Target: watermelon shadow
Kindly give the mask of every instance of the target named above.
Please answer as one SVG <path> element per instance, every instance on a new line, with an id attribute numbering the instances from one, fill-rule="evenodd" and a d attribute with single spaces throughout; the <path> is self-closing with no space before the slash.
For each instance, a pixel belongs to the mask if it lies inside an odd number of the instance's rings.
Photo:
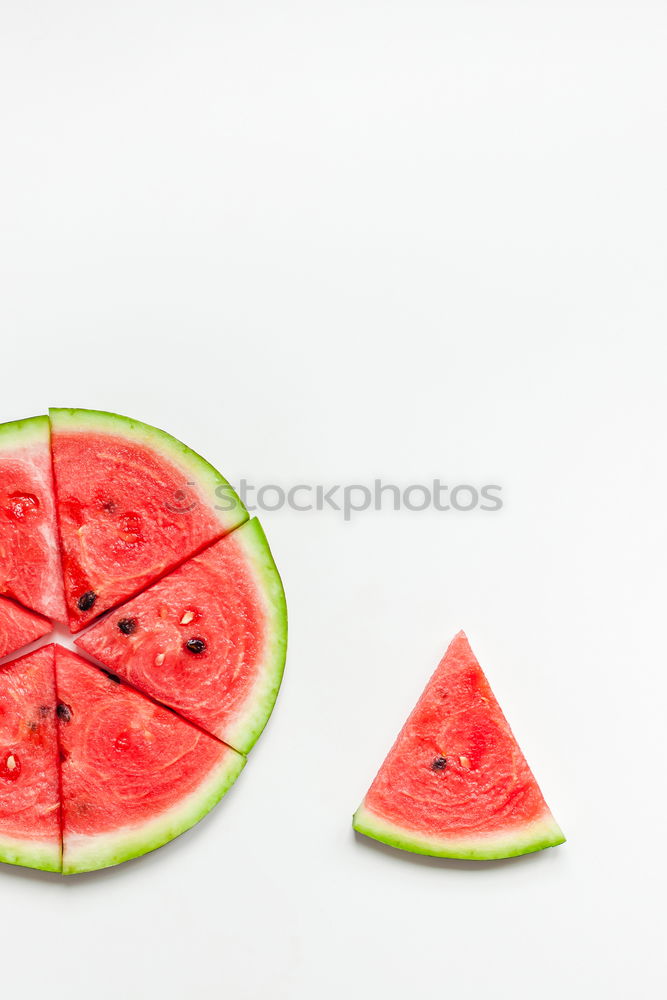
<path id="1" fill-rule="evenodd" d="M 437 868 L 445 870 L 483 872 L 498 869 L 507 869 L 518 863 L 525 865 L 540 863 L 544 863 L 546 856 L 555 857 L 557 853 L 550 850 L 542 850 L 508 858 L 493 860 L 467 860 L 429 856 L 402 850 L 365 836 L 357 831 L 353 831 L 354 838 L 357 844 L 386 856 L 398 862 L 406 863 L 422 867 Z"/>
<path id="2" fill-rule="evenodd" d="M 29 868 L 16 865 L 3 863 L 0 868 L 0 875 L 4 877 L 12 877 L 25 880 L 29 880 L 45 884 L 62 885 L 63 881 L 63 876 L 58 872 L 52 872 Z"/>

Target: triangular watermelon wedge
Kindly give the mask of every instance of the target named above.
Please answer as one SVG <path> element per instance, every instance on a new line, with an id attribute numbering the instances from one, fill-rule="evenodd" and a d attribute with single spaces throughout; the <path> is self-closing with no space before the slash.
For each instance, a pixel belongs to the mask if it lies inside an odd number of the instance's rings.
<path id="1" fill-rule="evenodd" d="M 77 640 L 77 644 L 117 675 L 245 754 L 259 737 L 271 713 L 280 686 L 286 655 L 287 614 L 282 584 L 261 525 L 255 517 L 98 622 Z"/>
<path id="2" fill-rule="evenodd" d="M 0 425 L 0 593 L 45 616 L 63 622 L 67 621 L 64 597 L 54 498 L 50 442 L 49 417 L 41 416 Z"/>
<path id="3" fill-rule="evenodd" d="M 71 631 L 76 632 L 101 613 L 134 595 L 184 560 L 244 522 L 249 515 L 227 481 L 200 456 L 163 431 L 117 414 L 77 409 L 51 409 L 52 447 L 58 515 L 63 554 L 66 599 Z"/>
<path id="4" fill-rule="evenodd" d="M 0 659 L 16 651 L 49 633 L 53 629 L 50 621 L 42 616 L 28 610 L 8 599 L 0 596 Z"/>
<path id="5" fill-rule="evenodd" d="M 453 640 L 383 764 L 353 820 L 353 827 L 359 832 L 397 848 L 433 856 L 479 860 L 499 859 L 529 853 L 563 843 L 565 838 L 552 815 L 463 632 Z"/>
<path id="6" fill-rule="evenodd" d="M 56 659 L 63 826 L 63 873 L 72 874 L 111 866 L 156 849 L 194 825 L 220 800 L 242 771 L 245 757 L 91 664 L 69 651 L 57 646 Z"/>
<path id="7" fill-rule="evenodd" d="M 61 871 L 61 844 L 58 752 L 55 717 L 56 701 L 54 666 L 54 646 L 49 644 L 0 668 L 0 861 L 51 871 Z"/>

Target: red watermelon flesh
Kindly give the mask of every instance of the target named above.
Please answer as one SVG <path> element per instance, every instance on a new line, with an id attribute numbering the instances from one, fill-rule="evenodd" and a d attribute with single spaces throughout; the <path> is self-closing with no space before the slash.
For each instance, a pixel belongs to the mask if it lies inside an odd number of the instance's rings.
<path id="1" fill-rule="evenodd" d="M 64 598 L 54 499 L 50 446 L 49 418 L 42 416 L 0 425 L 0 594 L 12 598 L 39 613 L 59 621 L 67 621 Z"/>
<path id="2" fill-rule="evenodd" d="M 284 669 L 286 642 L 286 613 L 283 589 L 259 520 L 252 519 L 101 621 L 77 640 L 79 645 L 107 667 L 143 691 L 244 753 L 248 752 L 260 734 L 272 710 Z"/>
<path id="3" fill-rule="evenodd" d="M 166 433 L 128 418 L 96 411 L 51 409 L 53 461 L 64 568 L 65 590 L 71 630 L 75 632 L 104 611 L 131 597 L 170 569 L 246 520 L 247 512 L 227 482 L 206 461 Z"/>
<path id="4" fill-rule="evenodd" d="M 0 597 L 0 658 L 8 655 L 49 633 L 52 628 L 51 621 L 26 609 L 6 598 Z"/>
<path id="5" fill-rule="evenodd" d="M 56 700 L 54 670 L 54 646 L 49 644 L 0 668 L 0 861 L 58 872 L 61 867 L 61 846 L 58 756 L 55 716 Z"/>
<path id="6" fill-rule="evenodd" d="M 73 873 L 107 867 L 155 849 L 192 826 L 215 805 L 237 777 L 246 758 L 118 680 L 108 676 L 68 650 L 58 647 L 56 661 L 63 820 L 63 872 Z"/>
<path id="7" fill-rule="evenodd" d="M 553 817 L 463 632 L 456 636 L 404 726 L 354 818 L 354 827 L 360 832 L 398 848 L 431 855 L 486 860 L 527 853 L 564 842 L 564 837 Z"/>

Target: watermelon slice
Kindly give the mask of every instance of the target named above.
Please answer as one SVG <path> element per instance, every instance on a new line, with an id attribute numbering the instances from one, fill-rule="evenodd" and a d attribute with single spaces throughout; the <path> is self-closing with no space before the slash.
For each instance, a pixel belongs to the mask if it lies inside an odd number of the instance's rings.
<path id="1" fill-rule="evenodd" d="M 239 775 L 245 763 L 245 757 L 114 678 L 103 673 L 73 653 L 58 646 L 56 653 L 56 668 L 61 769 L 63 831 L 63 873 L 70 874 L 107 867 L 144 854 L 161 846 L 194 825 L 219 801 Z"/>
<path id="2" fill-rule="evenodd" d="M 52 628 L 51 622 L 45 618 L 27 610 L 14 602 L 5 598 L 0 597 L 0 658 L 4 657 L 48 634 Z"/>
<path id="3" fill-rule="evenodd" d="M 95 625 L 77 641 L 80 646 L 115 673 L 245 754 L 258 739 L 271 713 L 281 681 L 285 660 L 287 623 L 284 591 L 264 533 L 258 520 L 252 519 Z"/>
<path id="4" fill-rule="evenodd" d="M 224 478 L 198 455 L 166 433 L 148 425 L 114 414 L 87 410 L 51 409 L 53 463 L 63 556 L 66 599 L 71 630 L 75 632 L 104 611 L 125 600 L 198 551 L 247 520 L 247 511 Z"/>
<path id="5" fill-rule="evenodd" d="M 51 871 L 59 871 L 61 867 L 61 846 L 58 754 L 55 717 L 54 646 L 49 644 L 0 668 L 0 861 Z"/>
<path id="6" fill-rule="evenodd" d="M 386 844 L 412 852 L 443 857 L 480 860 L 499 859 L 532 852 L 563 843 L 565 839 L 549 809 L 463 632 L 455 637 L 379 771 L 352 823 L 356 830 Z"/>
<path id="7" fill-rule="evenodd" d="M 49 422 L 46 415 L 0 425 L 0 594 L 10 597 L 39 613 L 59 621 L 67 621 L 64 598 L 53 491 Z"/>

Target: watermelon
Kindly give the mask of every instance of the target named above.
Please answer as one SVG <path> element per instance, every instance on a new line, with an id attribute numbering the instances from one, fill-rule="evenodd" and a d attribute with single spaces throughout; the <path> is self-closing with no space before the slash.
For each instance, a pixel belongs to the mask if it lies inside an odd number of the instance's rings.
<path id="1" fill-rule="evenodd" d="M 96 664 L 52 644 L 0 666 L 0 860 L 69 874 L 103 868 L 149 852 L 189 829 L 217 803 L 238 777 L 273 708 L 286 660 L 286 607 L 281 581 L 259 521 L 252 520 L 231 487 L 205 460 L 162 431 L 118 415 L 95 411 L 58 409 L 45 416 L 0 426 L 0 661 L 51 631 L 50 618 L 68 622 L 72 633 L 91 625 L 80 645 L 97 657 Z"/>
<path id="2" fill-rule="evenodd" d="M 42 616 L 28 610 L 8 599 L 0 597 L 0 658 L 4 657 L 48 634 L 53 629 L 50 621 Z"/>
<path id="3" fill-rule="evenodd" d="M 63 873 L 70 874 L 99 869 L 133 858 L 159 847 L 193 826 L 217 803 L 237 778 L 245 763 L 245 757 L 113 677 L 105 674 L 70 651 L 58 647 L 56 653 L 57 714 L 61 764 L 63 851 Z"/>
<path id="4" fill-rule="evenodd" d="M 61 846 L 58 753 L 55 717 L 54 646 L 50 644 L 0 667 L 0 861 L 51 871 L 61 870 Z"/>
<path id="5" fill-rule="evenodd" d="M 563 843 L 564 837 L 553 817 L 463 632 L 455 637 L 399 735 L 352 821 L 356 831 L 397 848 L 422 854 L 461 859 L 491 860 L 529 853 Z"/>
<path id="6" fill-rule="evenodd" d="M 49 421 L 46 415 L 0 425 L 0 594 L 14 599 L 38 613 L 59 621 L 67 621 L 63 590 L 53 489 Z"/>
<path id="7" fill-rule="evenodd" d="M 243 753 L 247 753 L 259 737 L 273 708 L 283 673 L 286 647 L 286 607 L 282 585 L 259 520 L 252 519 L 184 564 L 88 630 L 76 643 L 110 670 Z"/>
<path id="8" fill-rule="evenodd" d="M 201 457 L 162 430 L 116 414 L 77 409 L 51 409 L 53 464 L 64 568 L 65 594 L 71 631 L 76 632 L 97 616 L 130 597 L 204 547 L 224 536 L 247 519 L 247 512 L 227 481 Z"/>

